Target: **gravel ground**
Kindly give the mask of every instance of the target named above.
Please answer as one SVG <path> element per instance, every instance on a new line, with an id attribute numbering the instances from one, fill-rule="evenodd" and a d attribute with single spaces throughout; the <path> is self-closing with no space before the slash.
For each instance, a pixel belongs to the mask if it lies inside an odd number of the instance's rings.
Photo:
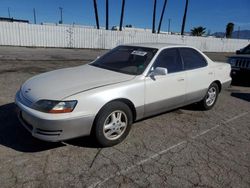
<path id="1" fill-rule="evenodd" d="M 110 148 L 99 148 L 91 137 L 84 137 L 60 143 L 48 143 L 35 139 L 21 126 L 16 117 L 13 100 L 16 92 L 24 81 L 33 76 L 47 71 L 86 63 L 105 52 L 103 50 L 25 48 L 17 47 L 0 47 L 0 179 L 1 187 L 127 187 L 250 187 L 250 89 L 248 84 L 241 84 L 241 80 L 236 81 L 232 87 L 222 92 L 215 107 L 209 111 L 199 111 L 192 105 L 137 122 L 133 126 L 129 135 L 125 141 L 118 145 Z M 226 56 L 232 55 L 229 53 L 206 53 L 211 59 L 219 61 L 226 61 Z"/>

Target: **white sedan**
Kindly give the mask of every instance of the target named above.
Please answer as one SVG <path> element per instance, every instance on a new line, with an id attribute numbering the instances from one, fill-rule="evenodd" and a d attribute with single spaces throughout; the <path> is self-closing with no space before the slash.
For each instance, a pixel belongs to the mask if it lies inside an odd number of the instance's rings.
<path id="1" fill-rule="evenodd" d="M 194 103 L 199 103 L 204 110 L 210 110 L 215 104 L 220 91 L 224 88 L 229 86 L 231 82 L 230 73 L 231 69 L 229 64 L 225 63 L 214 62 L 201 52 L 193 47 L 167 44 L 145 44 L 122 45 L 115 48 L 93 62 L 88 64 L 76 67 L 57 70 L 41 74 L 30 79 L 25 82 L 17 93 L 15 100 L 18 107 L 18 115 L 19 119 L 25 128 L 32 133 L 34 137 L 47 141 L 60 141 L 77 137 L 93 134 L 102 146 L 112 146 L 122 141 L 128 135 L 132 123 L 140 119 L 186 105 Z"/>

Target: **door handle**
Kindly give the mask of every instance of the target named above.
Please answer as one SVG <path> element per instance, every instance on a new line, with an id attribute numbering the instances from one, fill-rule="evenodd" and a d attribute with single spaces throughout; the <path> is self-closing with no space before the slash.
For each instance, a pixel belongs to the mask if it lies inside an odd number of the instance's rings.
<path id="1" fill-rule="evenodd" d="M 208 74 L 211 75 L 213 75 L 213 72 L 209 72 Z"/>
<path id="2" fill-rule="evenodd" d="M 185 78 L 181 78 L 177 80 L 180 82 L 185 80 L 183 79 Z"/>

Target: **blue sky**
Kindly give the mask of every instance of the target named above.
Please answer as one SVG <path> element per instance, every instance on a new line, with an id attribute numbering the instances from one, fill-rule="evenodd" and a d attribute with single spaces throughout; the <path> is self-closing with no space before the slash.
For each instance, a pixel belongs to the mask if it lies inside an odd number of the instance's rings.
<path id="1" fill-rule="evenodd" d="M 91 25 L 95 25 L 95 20 L 93 6 L 93 0 L 1 0 L 0 7 L 0 16 L 4 17 L 8 17 L 8 6 L 10 10 L 11 17 L 23 19 L 27 19 L 31 22 L 33 22 L 33 14 L 32 9 L 35 8 L 37 15 L 37 23 L 46 22 L 52 22 L 54 23 L 59 21 L 59 11 L 58 7 L 63 7 L 63 19 L 64 23 L 70 24 L 74 22 L 78 24 Z M 250 29 L 250 0 L 190 0 L 186 24 L 186 31 L 189 32 L 191 28 L 202 25 L 212 32 L 221 31 L 225 31 L 225 25 L 229 22 L 235 23 L 235 30 L 237 30 L 240 25 L 241 30 L 246 29 Z M 126 0 L 124 20 L 124 24 L 131 24 L 136 27 L 148 28 L 152 28 L 152 18 L 153 0 Z M 167 30 L 169 17 L 171 20 L 171 31 L 175 31 L 177 32 L 181 30 L 181 25 L 185 4 L 185 0 L 168 0 L 165 14 L 162 25 L 162 30 Z M 110 26 L 119 25 L 121 5 L 121 0 L 109 0 L 110 8 Z M 105 27 L 105 0 L 97 0 L 99 13 L 100 25 Z M 159 19 L 164 0 L 157 0 L 157 7 L 156 28 L 158 25 Z"/>

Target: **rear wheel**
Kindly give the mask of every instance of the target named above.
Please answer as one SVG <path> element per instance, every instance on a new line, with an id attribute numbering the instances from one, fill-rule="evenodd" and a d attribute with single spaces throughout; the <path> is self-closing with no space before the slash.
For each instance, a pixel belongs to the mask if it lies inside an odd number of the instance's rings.
<path id="1" fill-rule="evenodd" d="M 217 84 L 216 83 L 212 83 L 209 87 L 207 91 L 206 95 L 200 103 L 201 108 L 204 110 L 210 110 L 215 104 L 217 100 L 219 92 L 219 88 Z"/>
<path id="2" fill-rule="evenodd" d="M 98 114 L 95 121 L 95 136 L 99 144 L 105 147 L 113 146 L 114 145 L 119 143 L 125 139 L 129 132 L 131 127 L 132 121 L 132 113 L 130 109 L 127 105 L 123 103 L 118 101 L 114 101 L 104 106 Z"/>

